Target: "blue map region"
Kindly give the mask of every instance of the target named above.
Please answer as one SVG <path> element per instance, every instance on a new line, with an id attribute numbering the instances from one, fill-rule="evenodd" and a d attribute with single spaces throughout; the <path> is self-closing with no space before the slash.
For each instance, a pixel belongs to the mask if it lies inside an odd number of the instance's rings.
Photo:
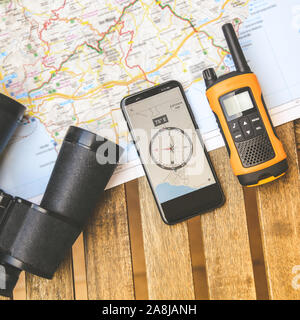
<path id="1" fill-rule="evenodd" d="M 57 151 L 55 150 L 56 142 L 50 137 L 43 124 L 33 117 L 29 119 L 25 119 L 19 127 L 16 133 L 5 150 L 0 159 L 0 189 L 14 196 L 18 196 L 26 199 L 34 197 L 44 193 L 46 187 L 57 157 Z"/>
<path id="2" fill-rule="evenodd" d="M 176 198 L 192 192 L 197 190 L 196 188 L 192 188 L 184 185 L 178 186 L 172 185 L 168 183 L 162 183 L 157 186 L 155 190 L 160 202 L 163 203 L 165 202 Z"/>

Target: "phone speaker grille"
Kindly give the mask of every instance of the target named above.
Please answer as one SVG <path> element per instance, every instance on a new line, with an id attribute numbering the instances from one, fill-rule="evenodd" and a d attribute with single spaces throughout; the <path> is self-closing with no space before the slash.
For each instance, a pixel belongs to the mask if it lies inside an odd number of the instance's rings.
<path id="1" fill-rule="evenodd" d="M 242 163 L 244 167 L 251 167 L 262 163 L 270 160 L 275 157 L 275 153 L 269 138 L 267 134 L 265 133 L 261 135 L 254 138 L 250 140 L 239 143 L 236 144 Z"/>

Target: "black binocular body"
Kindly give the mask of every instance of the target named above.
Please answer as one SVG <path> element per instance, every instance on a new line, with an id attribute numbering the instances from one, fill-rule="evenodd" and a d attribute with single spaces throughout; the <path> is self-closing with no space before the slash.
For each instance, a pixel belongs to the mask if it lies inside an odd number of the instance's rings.
<path id="1" fill-rule="evenodd" d="M 21 271 L 23 270 L 38 276 L 51 279 L 62 260 L 81 232 L 85 224 L 96 208 L 100 195 L 104 190 L 116 167 L 123 149 L 109 140 L 83 129 L 76 127 L 70 127 L 65 137 L 47 187 L 40 205 L 34 204 L 26 200 L 8 195 L 4 191 L 0 191 L 0 295 L 11 296 Z M 14 120 L 5 132 L 1 129 L 0 134 L 6 134 L 6 138 L 1 140 L 0 150 L 4 148 L 15 129 L 20 118 L 20 111 L 14 113 Z M 2 115 L 2 109 L 7 109 L 2 102 L 9 100 L 12 106 L 15 102 L 16 106 L 22 106 L 6 96 L 4 101 L 0 99 L 0 119 Z"/>
<path id="2" fill-rule="evenodd" d="M 0 154 L 4 150 L 8 142 L 14 133 L 18 125 L 23 117 L 25 111 L 25 107 L 19 103 L 8 97 L 0 93 Z"/>

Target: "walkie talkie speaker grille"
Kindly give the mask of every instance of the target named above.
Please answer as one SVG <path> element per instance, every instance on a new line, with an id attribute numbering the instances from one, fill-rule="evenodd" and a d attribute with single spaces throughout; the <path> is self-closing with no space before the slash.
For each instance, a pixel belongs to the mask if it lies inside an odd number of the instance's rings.
<path id="1" fill-rule="evenodd" d="M 242 163 L 244 167 L 251 167 L 272 159 L 275 157 L 275 153 L 269 138 L 266 133 L 249 140 L 242 142 L 236 144 L 239 152 Z"/>

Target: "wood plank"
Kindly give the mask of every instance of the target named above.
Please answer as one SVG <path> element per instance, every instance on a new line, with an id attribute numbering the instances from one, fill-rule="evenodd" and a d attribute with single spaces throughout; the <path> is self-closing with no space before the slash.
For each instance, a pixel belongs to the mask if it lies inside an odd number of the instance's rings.
<path id="1" fill-rule="evenodd" d="M 188 220 L 188 227 L 190 247 L 192 264 L 193 275 L 194 279 L 195 299 L 198 300 L 209 300 L 209 293 L 208 288 L 206 268 L 204 250 L 203 238 L 202 235 L 201 218 L 202 217 L 198 216 Z"/>
<path id="2" fill-rule="evenodd" d="M 69 256 L 65 259 L 58 269 L 54 276 L 53 280 L 48 280 L 26 273 L 26 292 L 28 300 L 73 300 L 74 298 L 73 280 L 72 271 L 72 264 L 71 251 Z"/>
<path id="3" fill-rule="evenodd" d="M 195 299 L 189 244 L 187 225 L 186 222 L 171 226 L 166 225 L 162 220 L 159 213 L 148 183 L 145 177 L 139 179 L 139 188 L 142 223 L 146 265 L 149 299 L 166 299 L 170 300 L 177 299 Z"/>
<path id="4" fill-rule="evenodd" d="M 87 275 L 88 295 L 88 299 L 134 299 L 134 292 L 129 234 L 127 216 L 124 184 L 105 192 L 100 203 L 99 209 L 89 222 L 84 233 Z"/>
<path id="5" fill-rule="evenodd" d="M 266 272 L 262 243 L 261 230 L 259 220 L 257 205 L 256 192 L 256 188 L 251 188 L 243 187 L 245 205 L 249 238 L 251 254 L 252 258 L 253 265 L 253 269 L 257 299 L 258 300 L 269 300 L 268 291 Z"/>
<path id="6" fill-rule="evenodd" d="M 211 158 L 225 194 L 226 202 L 224 206 L 210 213 L 201 216 L 206 263 L 206 269 L 207 273 L 210 299 L 255 299 L 256 297 L 253 270 L 249 242 L 245 208 L 242 188 L 237 179 L 233 174 L 230 165 L 227 152 L 225 148 L 221 148 L 210 153 Z"/>
<path id="7" fill-rule="evenodd" d="M 300 283 L 298 289 L 292 286 L 297 276 L 299 279 L 300 263 L 300 180 L 295 138 L 294 124 L 292 122 L 277 128 L 278 135 L 283 143 L 288 156 L 289 170 L 286 176 L 275 182 L 262 186 L 257 189 L 258 206 L 262 233 L 264 254 L 267 272 L 269 295 L 271 299 L 300 299 Z"/>
<path id="8" fill-rule="evenodd" d="M 73 265 L 74 288 L 75 300 L 87 300 L 87 292 L 86 269 L 85 257 L 84 248 L 84 242 L 83 235 L 82 232 L 74 244 L 72 249 Z"/>
<path id="9" fill-rule="evenodd" d="M 144 252 L 143 238 L 141 218 L 140 211 L 139 199 L 138 180 L 136 179 L 125 184 L 127 207 L 129 226 L 131 246 L 132 258 L 133 271 L 133 275 L 135 290 L 135 296 L 137 300 L 148 300 L 148 293 L 146 273 L 145 257 Z"/>
<path id="10" fill-rule="evenodd" d="M 20 276 L 13 293 L 13 300 L 26 300 L 26 287 L 25 272 L 21 272 Z"/>

